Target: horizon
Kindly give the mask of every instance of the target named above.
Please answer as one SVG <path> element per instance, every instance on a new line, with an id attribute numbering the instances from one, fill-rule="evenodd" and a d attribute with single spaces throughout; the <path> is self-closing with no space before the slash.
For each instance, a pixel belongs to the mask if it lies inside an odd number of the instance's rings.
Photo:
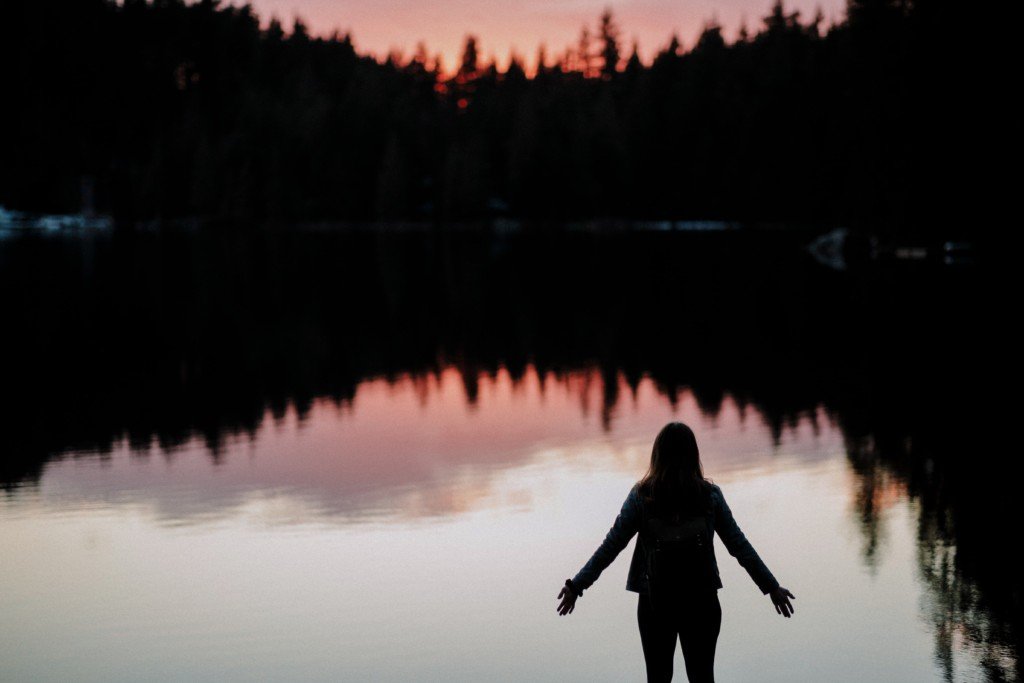
<path id="1" fill-rule="evenodd" d="M 676 34 L 684 50 L 689 50 L 705 27 L 717 23 L 728 41 L 736 40 L 742 27 L 755 34 L 774 3 L 770 0 L 699 0 L 687 3 L 657 0 L 609 3 L 602 0 L 557 0 L 546 2 L 529 1 L 515 6 L 495 0 L 439 0 L 429 5 L 408 0 L 394 0 L 386 4 L 369 0 L 251 0 L 250 4 L 264 28 L 276 18 L 289 33 L 296 18 L 302 21 L 312 37 L 329 38 L 332 34 L 349 35 L 357 52 L 383 61 L 394 52 L 409 60 L 423 42 L 431 59 L 441 55 L 444 74 L 452 74 L 458 64 L 467 35 L 477 38 L 482 63 L 494 62 L 499 69 L 506 70 L 514 53 L 529 74 L 534 72 L 540 47 L 544 46 L 549 64 L 554 63 L 569 48 L 575 49 L 584 25 L 594 37 L 601 12 L 610 8 L 620 32 L 623 57 L 628 57 L 636 40 L 641 60 L 648 65 Z M 826 27 L 844 19 L 846 0 L 786 0 L 786 13 L 799 12 L 802 21 L 808 22 L 820 7 Z M 247 3 L 233 1 L 226 3 L 237 7 Z"/>

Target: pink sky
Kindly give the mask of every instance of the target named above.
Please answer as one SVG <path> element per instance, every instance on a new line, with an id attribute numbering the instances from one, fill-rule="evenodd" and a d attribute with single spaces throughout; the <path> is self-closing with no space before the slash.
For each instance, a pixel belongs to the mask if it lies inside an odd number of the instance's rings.
<path id="1" fill-rule="evenodd" d="M 743 21 L 752 32 L 760 26 L 761 17 L 769 11 L 771 0 L 585 0 L 250 0 L 264 22 L 273 14 L 289 27 L 294 16 L 300 16 L 315 35 L 327 35 L 335 30 L 351 32 L 358 51 L 383 57 L 393 48 L 410 55 L 419 41 L 425 42 L 431 55 L 441 53 L 448 71 L 457 64 L 465 36 L 471 33 L 479 37 L 484 58 L 496 57 L 500 65 L 506 64 L 510 51 L 514 49 L 532 66 L 540 43 L 546 44 L 549 59 L 575 44 L 584 23 L 594 30 L 601 11 L 609 6 L 616 16 L 626 45 L 638 39 L 641 56 L 646 61 L 667 42 L 675 30 L 686 48 L 691 47 L 705 22 L 715 18 L 726 30 L 727 37 L 732 38 Z M 807 20 L 820 5 L 828 22 L 842 18 L 845 0 L 786 0 L 787 11 L 799 10 Z"/>

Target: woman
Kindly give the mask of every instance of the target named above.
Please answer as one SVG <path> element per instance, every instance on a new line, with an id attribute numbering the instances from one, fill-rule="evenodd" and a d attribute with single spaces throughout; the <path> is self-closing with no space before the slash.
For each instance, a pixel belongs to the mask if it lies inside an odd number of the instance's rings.
<path id="1" fill-rule="evenodd" d="M 558 611 L 563 616 L 572 612 L 577 599 L 626 546 L 634 534 L 639 534 L 628 576 L 626 589 L 639 593 L 638 622 L 649 682 L 671 681 L 676 637 L 682 648 L 688 680 L 692 683 L 714 683 L 714 656 L 721 623 L 721 609 L 716 590 L 722 587 L 711 541 L 716 531 L 731 555 L 739 561 L 763 593 L 770 595 L 778 613 L 788 618 L 794 611 L 789 599 L 796 597 L 775 579 L 737 525 L 719 487 L 705 479 L 694 432 L 682 422 L 666 424 L 654 441 L 649 470 L 630 492 L 606 538 L 580 572 L 560 589 Z"/>

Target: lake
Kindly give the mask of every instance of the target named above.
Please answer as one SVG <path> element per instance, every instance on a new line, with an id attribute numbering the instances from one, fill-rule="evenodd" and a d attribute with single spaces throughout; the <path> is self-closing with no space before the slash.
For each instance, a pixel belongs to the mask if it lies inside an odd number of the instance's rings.
<path id="1" fill-rule="evenodd" d="M 1020 519 L 1012 468 L 988 446 L 986 323 L 978 305 L 992 286 L 978 268 L 866 260 L 839 271 L 816 262 L 804 249 L 805 233 L 742 232 L 711 235 L 274 234 L 122 235 L 85 240 L 26 238 L 0 244 L 7 387 L 2 398 L 3 460 L 0 467 L 0 679 L 6 681 L 178 681 L 643 680 L 644 668 L 636 622 L 636 595 L 623 590 L 632 543 L 565 618 L 555 614 L 557 590 L 590 558 L 648 461 L 653 438 L 666 421 L 683 420 L 695 429 L 707 475 L 721 486 L 738 522 L 775 575 L 796 595 L 794 619 L 782 619 L 718 541 L 724 620 L 715 663 L 720 681 L 994 681 L 1020 678 L 1020 576 L 1006 564 L 1004 520 Z"/>

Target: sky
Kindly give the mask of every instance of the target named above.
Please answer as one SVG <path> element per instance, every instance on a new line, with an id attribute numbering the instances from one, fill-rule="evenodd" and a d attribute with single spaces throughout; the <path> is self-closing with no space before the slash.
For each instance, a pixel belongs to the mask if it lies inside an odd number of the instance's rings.
<path id="1" fill-rule="evenodd" d="M 616 15 L 627 50 L 634 39 L 638 41 L 641 58 L 646 62 L 677 33 L 685 49 L 692 46 L 705 23 L 713 19 L 722 25 L 729 40 L 744 22 L 751 32 L 757 29 L 773 0 L 527 0 L 250 0 L 265 23 L 273 15 L 288 27 L 297 15 L 314 35 L 329 35 L 334 31 L 351 32 L 357 51 L 383 57 L 396 48 L 409 57 L 420 40 L 426 43 L 430 55 L 441 54 L 446 71 L 457 65 L 466 34 L 477 35 L 484 60 L 494 57 L 503 67 L 514 49 L 532 68 L 540 45 L 545 44 L 550 60 L 571 45 L 575 45 L 584 23 L 595 31 L 599 15 L 607 7 Z M 827 22 L 841 20 L 846 0 L 786 0 L 787 11 L 799 10 L 805 19 L 811 18 L 820 5 Z"/>

